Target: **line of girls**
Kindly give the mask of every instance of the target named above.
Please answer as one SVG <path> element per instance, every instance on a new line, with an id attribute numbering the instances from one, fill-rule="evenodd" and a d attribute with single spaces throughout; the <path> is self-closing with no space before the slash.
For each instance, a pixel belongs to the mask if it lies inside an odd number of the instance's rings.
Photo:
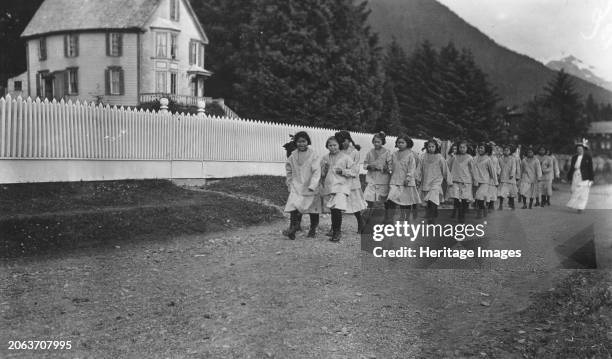
<path id="1" fill-rule="evenodd" d="M 320 213 L 331 213 L 331 230 L 327 233 L 331 240 L 336 242 L 341 239 L 342 213 L 354 214 L 358 225 L 358 232 L 362 231 L 365 224 L 362 212 L 367 209 L 366 216 L 370 215 L 377 202 L 383 202 L 385 209 L 385 221 L 390 221 L 393 213 L 399 207 L 405 220 L 411 215 L 416 219 L 418 204 L 425 203 L 427 208 L 425 217 L 431 224 L 438 215 L 438 207 L 443 198 L 442 182 L 452 183 L 452 178 L 446 161 L 440 153 L 440 141 L 430 140 L 425 143 L 426 153 L 419 157 L 412 149 L 414 142 L 406 135 L 397 136 L 395 146 L 397 150 L 392 153 L 384 147 L 386 143 L 386 135 L 382 132 L 373 136 L 372 142 L 374 148 L 366 154 L 363 166 L 366 171 L 367 188 L 362 192 L 359 178 L 360 146 L 354 143 L 348 131 L 341 131 L 328 138 L 325 145 L 329 152 L 320 159 L 310 147 L 311 141 L 308 134 L 302 130 L 293 136 L 296 148 L 289 157 L 286 164 L 286 179 L 289 195 L 285 209 L 290 215 L 290 227 L 282 232 L 290 239 L 295 239 L 295 234 L 299 230 L 303 213 L 310 215 L 310 228 L 307 237 L 315 237 Z"/>
<path id="2" fill-rule="evenodd" d="M 510 145 L 497 146 L 491 142 L 478 145 L 474 154 L 467 142 L 461 141 L 451 147 L 448 160 L 454 183 L 447 189 L 446 198 L 453 200 L 453 217 L 458 213 L 459 219 L 463 219 L 469 202 L 475 197 L 475 205 L 478 209 L 477 218 L 487 215 L 487 210 L 494 210 L 496 199 L 499 199 L 499 210 L 503 210 L 504 199 L 508 198 L 508 204 L 511 209 L 515 209 L 515 197 L 523 204 L 523 209 L 532 208 L 534 200 L 536 206 L 550 206 L 550 199 L 552 195 L 552 183 L 554 178 L 558 178 L 560 173 L 558 163 L 556 159 L 546 147 L 540 146 L 536 155 L 534 149 L 529 147 L 524 151 L 522 160 L 516 153 L 517 149 Z M 471 182 L 473 190 L 471 194 L 468 189 L 472 173 Z M 526 206 L 529 198 L 529 207 Z"/>

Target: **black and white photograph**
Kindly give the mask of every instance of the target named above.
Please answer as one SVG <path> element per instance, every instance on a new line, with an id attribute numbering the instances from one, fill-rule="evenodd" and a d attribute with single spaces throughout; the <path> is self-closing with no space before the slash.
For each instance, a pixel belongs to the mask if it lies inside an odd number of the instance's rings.
<path id="1" fill-rule="evenodd" d="M 251 359 L 523 358 L 612 359 L 612 0 L 0 0 L 0 358 L 141 359 Z"/>

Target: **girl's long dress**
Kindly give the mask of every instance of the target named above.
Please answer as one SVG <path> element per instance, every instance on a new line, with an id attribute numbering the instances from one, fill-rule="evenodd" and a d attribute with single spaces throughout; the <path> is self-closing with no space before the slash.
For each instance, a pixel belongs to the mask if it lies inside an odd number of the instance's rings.
<path id="1" fill-rule="evenodd" d="M 291 212 L 296 210 L 302 213 L 321 213 L 321 203 L 319 191 L 319 185 L 321 174 L 321 167 L 318 157 L 312 149 L 308 148 L 306 151 L 302 152 L 295 150 L 287 160 L 286 165 L 286 179 L 289 190 L 289 196 L 285 208 L 285 212 Z"/>
<path id="2" fill-rule="evenodd" d="M 498 190 L 498 196 L 504 198 L 508 197 L 513 198 L 517 196 L 518 190 L 516 183 L 516 159 L 512 156 L 503 156 L 499 161 L 501 171 L 499 179 L 500 184 Z"/>
<path id="3" fill-rule="evenodd" d="M 571 190 L 571 195 L 570 199 L 567 204 L 568 207 L 579 210 L 585 210 L 588 200 L 590 187 L 590 180 L 583 180 L 581 174 L 580 169 L 580 165 L 582 160 L 582 156 L 579 156 L 575 164 L 574 168 L 575 168 L 572 179 Z"/>
<path id="4" fill-rule="evenodd" d="M 417 171 L 417 180 L 421 180 L 421 197 L 424 202 L 430 201 L 439 206 L 442 197 L 443 199 L 442 182 L 446 179 L 447 183 L 452 183 L 452 178 L 448 169 L 447 163 L 444 159 L 441 154 L 435 154 L 425 153 Z"/>
<path id="5" fill-rule="evenodd" d="M 468 154 L 457 154 L 449 160 L 449 170 L 453 180 L 452 185 L 448 187 L 447 193 L 450 198 L 471 201 L 473 200 L 472 182 L 473 164 L 473 158 Z"/>
<path id="6" fill-rule="evenodd" d="M 392 171 L 389 187 L 390 187 L 388 198 L 388 200 L 400 205 L 405 206 L 421 203 L 419 193 L 416 187 L 415 175 L 417 163 L 416 155 L 410 150 L 404 150 L 393 153 L 391 161 Z M 406 186 L 406 181 L 408 181 L 408 186 Z"/>
<path id="7" fill-rule="evenodd" d="M 321 161 L 321 175 L 324 179 L 321 191 L 323 204 L 323 211 L 328 213 L 330 209 L 337 209 L 345 212 L 348 207 L 348 198 L 351 191 L 350 186 L 350 179 L 354 177 L 353 170 L 353 164 L 350 158 L 344 152 L 340 152 L 334 155 L 330 154 L 325 155 Z M 340 169 L 342 173 L 336 173 L 336 169 Z"/>
<path id="8" fill-rule="evenodd" d="M 476 200 L 490 201 L 496 199 L 490 197 L 492 193 L 491 188 L 495 186 L 490 183 L 497 183 L 497 174 L 496 169 L 493 167 L 493 163 L 488 155 L 479 155 L 474 158 L 473 163 L 474 172 L 473 173 L 473 183 L 477 188 L 474 196 Z"/>
<path id="9" fill-rule="evenodd" d="M 375 202 L 386 199 L 389 193 L 389 187 L 390 175 L 388 171 L 391 166 L 391 152 L 387 149 L 383 147 L 380 151 L 373 149 L 367 154 L 364 163 L 364 168 L 368 165 L 375 165 L 377 170 L 368 170 L 366 177 L 367 186 L 364 192 L 364 197 L 366 201 Z"/>
<path id="10" fill-rule="evenodd" d="M 497 199 L 499 182 L 497 180 L 493 181 L 493 178 L 489 184 L 489 192 L 488 197 L 487 195 L 489 201 L 494 201 Z M 499 178 L 501 173 L 501 168 L 499 162 L 499 158 L 495 155 L 491 155 L 490 158 L 492 163 L 493 169 L 494 169 L 496 174 L 496 178 Z"/>
<path id="11" fill-rule="evenodd" d="M 531 158 L 525 157 L 521 164 L 521 172 L 522 174 L 520 186 L 520 193 L 524 196 L 528 198 L 537 198 L 539 194 L 538 187 L 538 180 L 542 177 L 542 173 L 540 163 L 536 157 Z"/>
<path id="12" fill-rule="evenodd" d="M 351 144 L 347 149 L 340 151 L 348 155 L 352 162 L 351 172 L 354 176 L 349 179 L 350 185 L 350 191 L 347 204 L 346 213 L 354 213 L 359 212 L 367 208 L 367 203 L 364 198 L 359 177 L 359 168 L 360 156 L 359 151 L 355 149 Z"/>

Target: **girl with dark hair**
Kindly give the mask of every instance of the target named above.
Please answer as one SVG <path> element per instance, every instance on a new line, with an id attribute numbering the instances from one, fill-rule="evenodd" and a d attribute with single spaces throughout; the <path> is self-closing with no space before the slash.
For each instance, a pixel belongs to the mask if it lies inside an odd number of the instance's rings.
<path id="1" fill-rule="evenodd" d="M 364 197 L 367 203 L 369 211 L 371 210 L 376 202 L 381 201 L 385 202 L 389 192 L 389 188 L 391 156 L 391 152 L 384 147 L 386 143 L 386 136 L 384 132 L 379 132 L 373 136 L 372 143 L 374 148 L 366 154 L 364 161 L 364 169 L 367 170 L 366 178 L 367 186 L 364 192 Z"/>
<path id="2" fill-rule="evenodd" d="M 516 185 L 516 161 L 512 153 L 513 151 L 509 145 L 503 145 L 503 155 L 499 161 L 501 172 L 500 171 L 499 182 L 500 184 L 498 189 L 499 205 L 499 210 L 503 210 L 503 204 L 504 198 L 508 198 L 509 207 L 513 210 L 515 209 L 514 197 L 518 191 Z"/>
<path id="3" fill-rule="evenodd" d="M 450 199 L 453 199 L 454 205 L 453 213 L 451 217 L 455 217 L 455 211 L 458 212 L 458 221 L 464 221 L 469 202 L 473 200 L 472 188 L 473 158 L 467 153 L 468 145 L 466 141 L 462 141 L 458 143 L 458 153 L 449 159 L 448 164 L 453 181 L 450 185 L 448 190 Z"/>
<path id="4" fill-rule="evenodd" d="M 537 158 L 540 163 L 542 172 L 542 176 L 538 182 L 538 191 L 540 196 L 541 202 L 537 197 L 535 206 L 541 205 L 543 208 L 546 205 L 550 205 L 550 196 L 552 196 L 552 180 L 554 176 L 554 166 L 553 159 L 547 155 L 547 148 L 541 145 L 538 149 L 538 153 Z"/>
<path id="5" fill-rule="evenodd" d="M 303 213 L 308 213 L 310 216 L 310 229 L 307 236 L 311 238 L 315 237 L 321 210 L 321 202 L 319 192 L 319 185 L 321 174 L 321 168 L 318 156 L 315 153 L 310 147 L 311 143 L 310 137 L 307 133 L 302 131 L 295 134 L 294 139 L 297 149 L 293 151 L 287 160 L 286 165 L 286 182 L 289 192 L 289 196 L 285 208 L 285 212 L 290 212 L 290 224 L 288 229 L 282 233 L 290 239 L 295 240 L 295 233 L 299 230 Z"/>
<path id="6" fill-rule="evenodd" d="M 569 207 L 575 209 L 580 213 L 586 208 L 590 188 L 594 180 L 594 172 L 592 159 L 589 154 L 585 153 L 585 149 L 588 149 L 585 142 L 576 144 L 576 149 L 577 153 L 572 157 L 569 170 L 567 176 L 568 181 L 571 181 L 571 197 L 567 205 Z"/>
<path id="7" fill-rule="evenodd" d="M 496 170 L 493 166 L 493 163 L 489 155 L 492 151 L 491 146 L 488 144 L 482 143 L 478 145 L 477 150 L 478 155 L 474 158 L 473 186 L 477 188 L 475 195 L 475 198 L 477 206 L 477 218 L 487 217 L 487 207 L 486 205 L 489 200 L 489 197 L 492 191 L 490 190 L 491 184 L 497 182 Z"/>
<path id="8" fill-rule="evenodd" d="M 351 192 L 350 190 L 347 206 L 345 213 L 353 213 L 357 221 L 358 231 L 360 234 L 362 231 L 364 226 L 364 222 L 360 212 L 368 207 L 364 198 L 359 177 L 359 170 L 360 156 L 359 151 L 361 147 L 354 143 L 349 132 L 347 131 L 340 131 L 335 134 L 342 152 L 348 155 L 352 162 L 352 172 L 353 176 L 349 179 Z"/>
<path id="9" fill-rule="evenodd" d="M 348 201 L 351 190 L 351 179 L 355 177 L 353 161 L 347 154 L 341 151 L 339 142 L 335 136 L 331 136 L 326 142 L 326 148 L 330 151 L 321 159 L 321 174 L 323 181 L 322 195 L 324 206 L 324 211 L 331 211 L 332 228 L 330 241 L 338 242 L 341 237 L 342 213 L 346 211 L 348 207 Z"/>
<path id="10" fill-rule="evenodd" d="M 423 156 L 416 173 L 416 182 L 420 187 L 422 200 L 426 203 L 427 207 L 426 218 L 429 223 L 434 223 L 435 219 L 438 215 L 438 206 L 443 195 L 442 188 L 442 182 L 446 179 L 447 183 L 452 183 L 452 178 L 448 169 L 447 163 L 440 153 L 440 144 L 434 139 L 426 141 L 425 146 L 427 151 Z"/>
<path id="11" fill-rule="evenodd" d="M 402 220 L 408 220 L 408 213 L 412 207 L 414 218 L 416 218 L 416 207 L 421 201 L 416 185 L 416 173 L 417 165 L 416 156 L 412 150 L 414 143 L 407 135 L 399 135 L 396 140 L 396 147 L 399 149 L 393 153 L 391 160 L 391 176 L 389 184 L 389 194 L 385 206 L 385 222 L 389 224 L 392 220 L 394 210 L 399 206 L 402 214 Z"/>
<path id="12" fill-rule="evenodd" d="M 445 201 L 451 200 L 453 204 L 453 210 L 451 216 L 452 219 L 456 216 L 458 209 L 458 204 L 455 200 L 455 194 L 453 193 L 454 189 L 451 183 L 447 183 L 444 189 L 444 197 Z M 446 160 L 450 171 L 450 163 L 453 158 L 458 154 L 458 142 L 456 142 L 451 144 L 450 148 L 447 154 Z"/>
<path id="13" fill-rule="evenodd" d="M 527 209 L 526 200 L 529 197 L 529 209 L 531 209 L 533 204 L 533 200 L 538 197 L 538 181 L 542 176 L 542 172 L 540 164 L 537 158 L 534 157 L 534 151 L 531 147 L 526 150 L 526 156 L 521 163 L 521 171 L 522 175 L 521 177 L 520 192 L 523 196 L 523 209 Z"/>

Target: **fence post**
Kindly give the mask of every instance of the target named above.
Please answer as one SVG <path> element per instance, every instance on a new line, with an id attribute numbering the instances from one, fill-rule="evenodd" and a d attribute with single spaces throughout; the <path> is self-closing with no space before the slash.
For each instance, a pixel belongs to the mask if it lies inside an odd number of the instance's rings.
<path id="1" fill-rule="evenodd" d="M 168 108 L 169 100 L 166 98 L 161 98 L 160 101 L 160 112 L 166 114 L 164 113 L 168 113 Z"/>
<path id="2" fill-rule="evenodd" d="M 198 110 L 197 110 L 199 118 L 200 117 L 204 117 L 205 115 L 205 110 L 206 102 L 203 100 L 198 100 L 197 103 Z"/>

